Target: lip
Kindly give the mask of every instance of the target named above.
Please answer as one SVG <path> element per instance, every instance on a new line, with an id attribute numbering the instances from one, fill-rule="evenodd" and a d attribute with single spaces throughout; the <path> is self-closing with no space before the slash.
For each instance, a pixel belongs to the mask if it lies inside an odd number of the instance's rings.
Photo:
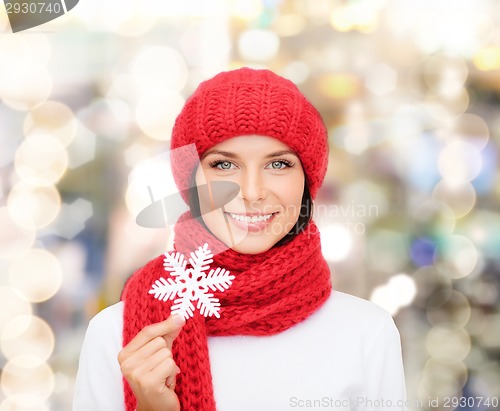
<path id="1" fill-rule="evenodd" d="M 224 214 L 228 217 L 231 222 L 238 228 L 251 232 L 259 232 L 267 227 L 274 219 L 278 212 L 270 213 L 248 213 L 242 214 L 225 212 Z M 267 220 L 255 222 L 250 222 L 248 223 L 234 219 L 230 214 L 235 214 L 245 216 L 252 216 L 267 215 L 272 214 L 270 218 Z"/>

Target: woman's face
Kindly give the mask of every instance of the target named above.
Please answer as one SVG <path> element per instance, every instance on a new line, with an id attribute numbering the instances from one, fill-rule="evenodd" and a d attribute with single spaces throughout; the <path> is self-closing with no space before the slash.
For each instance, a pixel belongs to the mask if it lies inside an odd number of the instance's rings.
<path id="1" fill-rule="evenodd" d="M 222 208 L 207 212 L 207 206 L 200 203 L 203 221 L 212 233 L 229 247 L 243 254 L 257 254 L 268 250 L 286 235 L 296 223 L 299 218 L 305 178 L 299 158 L 286 144 L 272 137 L 252 135 L 230 138 L 212 147 L 204 153 L 196 172 L 196 185 L 200 186 L 212 181 L 230 181 L 238 184 L 240 188 L 238 195 Z"/>

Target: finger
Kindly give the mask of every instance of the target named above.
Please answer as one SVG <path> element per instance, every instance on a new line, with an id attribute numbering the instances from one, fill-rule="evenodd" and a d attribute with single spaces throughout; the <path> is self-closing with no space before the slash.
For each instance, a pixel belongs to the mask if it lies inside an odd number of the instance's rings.
<path id="1" fill-rule="evenodd" d="M 175 389 L 176 381 L 178 375 L 181 371 L 179 367 L 177 365 L 176 367 L 176 373 L 174 377 L 170 376 L 166 379 L 165 383 L 167 387 L 174 390 Z"/>
<path id="2" fill-rule="evenodd" d="M 166 357 L 172 357 L 172 351 L 168 348 L 166 343 L 163 337 L 156 337 L 137 350 L 130 353 L 128 357 L 122 359 L 122 363 L 135 364 L 139 366 L 145 361 L 147 360 L 156 353 L 162 350 L 166 350 Z"/>
<path id="3" fill-rule="evenodd" d="M 139 363 L 124 365 L 129 368 L 125 370 L 124 375 L 127 380 L 131 383 L 142 387 L 142 389 L 147 389 L 153 387 L 160 387 L 164 385 L 166 380 L 170 375 L 175 374 L 177 367 L 172 357 L 168 355 L 167 348 L 162 349 L 149 358 Z"/>
<path id="4" fill-rule="evenodd" d="M 167 388 L 174 390 L 175 390 L 176 381 L 176 377 L 169 376 L 166 380 L 165 384 Z"/>
<path id="5" fill-rule="evenodd" d="M 167 357 L 172 357 L 172 351 L 168 348 L 166 343 L 163 337 L 157 337 L 150 341 L 138 350 L 133 353 L 134 356 L 137 355 L 139 359 L 146 359 L 150 357 L 159 351 L 167 350 Z"/>
<path id="6" fill-rule="evenodd" d="M 166 387 L 168 380 L 170 384 L 177 374 L 178 368 L 173 358 L 168 358 L 163 361 L 155 367 L 149 371 L 150 376 L 156 381 L 160 381 Z"/>
<path id="7" fill-rule="evenodd" d="M 172 349 L 173 342 L 177 337 L 179 334 L 186 320 L 180 315 L 172 315 L 168 318 L 175 324 L 175 327 L 170 331 L 164 334 L 163 333 L 163 337 L 166 342 L 169 349 Z"/>
<path id="8" fill-rule="evenodd" d="M 141 363 L 136 363 L 136 371 L 138 375 L 144 375 L 149 373 L 159 367 L 159 371 L 163 370 L 164 375 L 160 375 L 161 374 L 155 371 L 155 374 L 159 375 L 160 380 L 163 381 L 171 374 L 171 369 L 166 366 L 173 361 L 170 350 L 169 351 L 166 347 L 158 351 L 148 358 L 144 359 Z"/>
<path id="9" fill-rule="evenodd" d="M 160 336 L 173 336 L 166 344 L 170 343 L 169 347 L 170 349 L 173 341 L 180 331 L 185 322 L 183 316 L 171 315 L 166 320 L 146 326 L 128 343 L 124 350 L 129 353 L 130 353 L 139 349 L 153 339 Z"/>

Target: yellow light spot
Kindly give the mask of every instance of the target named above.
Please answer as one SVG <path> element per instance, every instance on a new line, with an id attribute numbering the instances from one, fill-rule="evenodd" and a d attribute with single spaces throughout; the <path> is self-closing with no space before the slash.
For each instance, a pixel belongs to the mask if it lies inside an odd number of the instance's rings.
<path id="1" fill-rule="evenodd" d="M 305 20 L 303 16 L 297 13 L 298 14 L 286 14 L 278 16 L 273 23 L 273 30 L 278 36 L 283 37 L 288 37 L 297 35 L 301 33 L 304 29 L 306 25 Z"/>
<path id="2" fill-rule="evenodd" d="M 251 20 L 259 17 L 263 10 L 262 0 L 233 0 L 230 5 L 231 14 L 235 17 L 245 20 Z"/>
<path id="3" fill-rule="evenodd" d="M 339 7 L 334 9 L 331 14 L 330 19 L 330 23 L 332 27 L 336 30 L 341 32 L 345 32 L 349 31 L 353 29 L 354 25 L 353 19 L 348 7 Z"/>
<path id="4" fill-rule="evenodd" d="M 336 99 L 347 99 L 359 95 L 361 88 L 359 79 L 354 75 L 346 73 L 339 73 L 335 74 L 332 74 L 322 77 L 318 83 L 318 87 L 319 91 L 328 97 Z"/>
<path id="5" fill-rule="evenodd" d="M 500 47 L 495 47 L 486 47 L 478 51 L 478 52 L 473 58 L 473 62 L 476 67 L 480 70 L 484 71 L 500 69 Z"/>

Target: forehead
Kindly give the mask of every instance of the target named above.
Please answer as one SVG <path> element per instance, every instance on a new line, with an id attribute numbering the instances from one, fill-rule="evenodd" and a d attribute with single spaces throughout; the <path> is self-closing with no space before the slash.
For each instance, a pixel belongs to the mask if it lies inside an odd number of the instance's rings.
<path id="1" fill-rule="evenodd" d="M 273 137 L 258 135 L 246 135 L 242 136 L 237 136 L 227 139 L 222 142 L 212 146 L 210 150 L 224 150 L 236 152 L 248 152 L 248 150 L 259 152 L 260 150 L 264 155 L 264 151 L 285 150 L 291 150 L 289 146 L 280 140 Z"/>

